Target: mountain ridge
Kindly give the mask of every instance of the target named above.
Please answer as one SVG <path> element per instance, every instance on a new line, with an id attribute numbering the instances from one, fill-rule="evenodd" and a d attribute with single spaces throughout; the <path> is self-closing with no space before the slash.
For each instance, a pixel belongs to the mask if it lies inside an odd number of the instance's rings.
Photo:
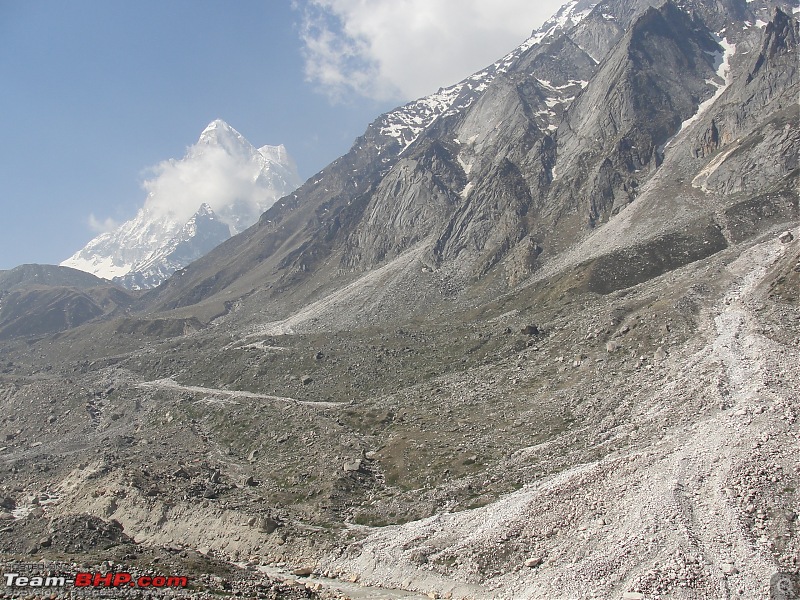
<path id="1" fill-rule="evenodd" d="M 315 242 L 307 241 L 284 258 L 279 260 L 276 268 L 285 272 L 277 285 L 283 290 L 287 281 L 299 281 L 307 277 L 312 265 L 317 263 L 331 250 L 321 250 L 330 247 L 332 236 L 342 235 L 345 230 L 349 231 L 355 226 L 356 214 L 362 214 L 369 196 L 388 186 L 388 179 L 378 183 L 383 178 L 404 161 L 413 160 L 416 152 L 425 152 L 420 147 L 427 135 L 439 139 L 449 139 L 448 144 L 453 144 L 460 136 L 454 136 L 448 130 L 448 124 L 454 120 L 461 121 L 462 112 L 455 114 L 444 114 L 432 122 L 426 130 L 414 138 L 413 143 L 401 148 L 397 146 L 397 157 L 390 160 L 385 156 L 367 154 L 369 147 L 380 147 L 380 144 L 369 145 L 375 130 L 385 117 L 380 118 L 368 128 L 365 136 L 356 141 L 351 152 L 311 179 L 294 194 L 263 215 L 260 221 L 260 234 L 256 230 L 252 234 L 269 237 L 271 231 L 286 230 L 287 225 L 284 221 L 287 217 L 293 222 L 306 223 L 299 228 L 309 231 L 312 224 L 317 223 L 318 233 L 314 234 L 318 240 L 330 240 L 319 242 L 319 247 L 315 249 Z M 612 197 L 618 196 L 616 209 L 620 208 L 636 196 L 632 186 L 640 187 L 650 174 L 657 171 L 660 158 L 657 151 L 659 145 L 668 141 L 669 135 L 674 135 L 682 121 L 686 120 L 696 111 L 703 100 L 711 98 L 720 87 L 714 68 L 716 62 L 706 55 L 706 51 L 721 53 L 720 47 L 710 38 L 707 28 L 700 46 L 694 52 L 696 64 L 704 64 L 706 71 L 699 73 L 696 80 L 699 87 L 693 94 L 690 103 L 694 110 L 687 106 L 682 113 L 672 116 L 668 127 L 662 126 L 661 131 L 652 142 L 642 139 L 647 148 L 644 156 L 634 158 L 628 150 L 628 157 L 623 159 L 621 172 L 616 168 L 612 168 L 601 160 L 599 164 L 602 168 L 593 175 L 594 181 L 586 184 L 599 191 L 594 209 L 589 206 L 587 222 L 580 220 L 564 226 L 567 233 L 557 237 L 562 240 L 570 240 L 580 231 L 587 232 L 585 222 L 591 227 L 591 221 L 600 218 L 607 219 L 610 214 L 606 210 L 615 210 L 613 203 L 609 203 Z M 547 256 L 547 251 L 542 252 L 547 232 L 533 232 L 529 222 L 533 212 L 527 217 L 519 213 L 519 208 L 511 208 L 508 218 L 508 233 L 498 237 L 494 243 L 496 249 L 484 253 L 484 257 L 476 260 L 483 261 L 484 267 L 478 267 L 479 271 L 490 268 L 509 252 L 518 256 L 506 269 L 515 281 L 529 273 Z M 552 172 L 555 155 L 551 137 L 546 130 L 543 134 L 538 125 L 531 126 L 527 117 L 523 117 L 521 128 L 517 126 L 516 131 L 530 130 L 531 140 L 538 139 L 535 143 L 540 145 L 541 149 L 537 152 L 541 166 L 532 168 L 524 167 L 520 173 L 526 173 L 526 186 L 538 191 L 534 195 L 546 198 L 545 190 L 550 187 L 553 208 L 549 218 L 558 220 L 559 202 L 563 182 L 551 187 Z M 463 166 L 459 165 L 456 156 L 461 157 L 465 152 L 461 146 L 456 151 L 456 146 L 440 145 L 443 150 L 436 155 L 445 161 L 438 164 L 449 163 L 446 174 L 426 174 L 427 179 L 433 187 L 427 187 L 426 195 L 440 198 L 441 206 L 445 206 L 450 202 L 457 202 L 451 206 L 458 206 L 458 194 L 463 193 L 467 185 Z M 340 262 L 339 268 L 345 272 L 354 270 L 368 269 L 383 257 L 387 257 L 386 250 L 379 250 L 373 254 L 374 258 L 364 264 L 352 258 L 358 255 L 356 250 L 363 241 L 363 233 L 360 242 L 352 237 L 339 248 L 334 255 L 330 255 L 329 260 Z M 237 269 L 232 270 L 225 269 L 228 275 L 223 278 L 214 278 L 214 283 L 211 287 L 201 284 L 205 291 L 199 296 L 194 293 L 185 294 L 176 290 L 171 293 L 169 285 L 160 292 L 161 296 L 180 295 L 180 300 L 168 300 L 161 306 L 173 308 L 195 302 L 200 298 L 206 297 L 210 291 L 222 289 L 223 281 L 233 282 Z M 313 217 L 308 213 L 303 213 L 304 217 L 298 217 L 295 221 L 290 215 L 298 206 L 298 198 L 307 197 L 309 206 L 314 203 L 316 195 L 320 197 L 319 207 Z M 373 178 L 362 176 L 354 188 L 351 172 L 371 172 L 365 164 L 376 164 Z M 527 41 L 521 48 L 520 56 L 531 55 L 542 49 L 541 41 L 530 45 Z M 609 7 L 596 5 L 575 27 L 580 27 L 584 20 L 595 14 L 608 15 Z M 578 83 L 574 83 L 572 95 L 578 98 L 586 98 L 588 92 Z M 409 246 L 410 237 L 404 241 L 402 234 L 398 239 L 399 244 L 394 244 L 393 255 Z M 268 243 L 270 249 L 266 255 L 263 249 L 256 251 L 258 256 L 267 257 L 287 241 L 279 234 L 282 241 L 278 247 Z M 548 88 L 542 84 L 533 82 L 540 97 L 543 91 L 550 95 L 554 94 L 552 86 Z M 190 270 L 181 279 L 180 286 L 191 285 L 195 275 Z M 268 277 L 268 268 L 260 259 L 254 267 L 262 270 L 259 278 Z M 684 14 L 674 3 L 666 3 L 667 9 L 671 15 Z M 494 79 L 488 90 L 496 89 L 508 75 L 500 74 L 498 79 Z M 481 114 L 477 109 L 481 100 L 477 100 L 478 104 L 471 102 L 466 112 L 472 114 Z M 519 166 L 520 160 L 531 161 L 532 156 L 528 151 L 524 151 L 525 157 L 511 161 Z M 336 206 L 337 198 L 353 199 L 345 206 Z M 589 70 L 603 68 L 597 65 L 593 67 L 587 62 L 583 72 L 588 76 Z M 568 107 L 573 98 L 566 101 L 561 100 L 552 104 Z M 431 211 L 437 202 L 426 202 L 424 210 Z M 477 239 L 479 245 L 483 245 L 486 233 L 479 233 Z M 325 179 L 324 188 L 330 191 L 326 194 L 314 189 L 315 186 L 322 186 Z M 566 77 L 565 81 L 579 82 L 582 78 L 578 76 Z M 641 165 L 651 165 L 642 173 L 633 173 Z M 433 256 L 425 260 L 435 267 L 438 259 Z M 746 29 L 736 34 L 753 37 L 753 33 Z M 447 179 L 457 182 L 450 186 L 440 184 Z M 441 241 L 433 245 L 437 248 L 445 248 L 446 244 Z M 569 153 L 569 148 L 561 148 L 561 156 Z M 642 4 L 652 11 L 658 11 L 646 2 Z M 531 144 L 523 136 L 518 143 Z M 545 220 L 540 227 L 544 226 L 551 227 L 550 221 Z M 485 103 L 486 94 L 492 92 L 483 91 L 481 97 Z M 485 222 L 492 222 L 496 218 L 487 216 Z M 716 80 L 715 84 L 705 83 L 705 79 Z M 677 94 L 687 94 L 684 90 L 676 89 Z M 644 125 L 648 128 L 654 126 L 645 120 Z M 571 193 L 579 195 L 586 193 L 579 190 Z M 243 243 L 259 244 L 254 239 Z M 539 100 L 546 109 L 551 110 L 543 101 Z M 628 146 L 636 146 L 636 142 L 628 142 Z M 492 121 L 481 118 L 480 121 L 484 123 Z M 487 181 L 497 180 L 492 177 L 486 177 Z M 682 27 L 693 27 L 688 22 Z M 402 189 L 402 182 L 398 181 L 397 185 Z M 504 92 L 502 98 L 510 98 Z M 549 43 L 556 41 L 543 38 Z M 391 231 L 384 225 L 382 230 Z M 694 3 L 696 9 L 702 4 Z M 341 178 L 339 183 L 335 183 L 337 177 Z M 412 239 L 421 239 L 418 234 Z M 243 267 L 249 262 L 240 262 Z M 241 268 L 240 275 L 247 269 Z M 564 140 L 564 134 L 557 139 Z M 552 69 L 548 69 L 547 73 L 552 73 Z M 506 131 L 515 131 L 511 127 Z M 452 198 L 447 202 L 443 198 Z M 574 209 L 567 207 L 567 212 Z M 488 169 L 496 168 L 487 165 Z M 491 156 L 490 152 L 483 156 Z M 544 96 L 545 100 L 549 101 L 548 97 Z M 469 176 L 474 178 L 474 172 Z M 595 194 L 589 193 L 590 198 Z M 531 204 L 526 200 L 525 205 Z M 654 16 L 658 12 L 651 12 Z M 470 162 L 465 159 L 464 164 Z"/>

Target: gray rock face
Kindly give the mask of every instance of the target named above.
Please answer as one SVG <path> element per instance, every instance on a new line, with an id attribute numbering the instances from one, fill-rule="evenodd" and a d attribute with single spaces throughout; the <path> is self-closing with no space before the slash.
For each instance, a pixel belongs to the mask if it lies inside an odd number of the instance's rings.
<path id="1" fill-rule="evenodd" d="M 706 194 L 725 196 L 756 190 L 780 181 L 796 169 L 798 136 L 795 101 L 797 21 L 768 3 L 667 2 L 655 7 L 648 2 L 619 1 L 573 7 L 583 18 L 565 16 L 509 57 L 463 83 L 376 119 L 348 153 L 264 214 L 259 225 L 168 284 L 156 300 L 164 308 L 197 303 L 231 286 L 247 294 L 250 278 L 270 281 L 278 289 L 296 289 L 311 278 L 320 283 L 348 273 L 362 273 L 391 261 L 412 248 L 425 248 L 422 261 L 432 269 L 451 268 L 469 277 L 517 282 L 635 201 L 670 154 L 670 170 L 678 170 Z M 744 26 L 741 19 L 757 19 L 769 14 L 772 21 L 761 29 Z M 761 49 L 741 56 L 733 50 L 740 47 Z M 717 27 L 725 27 L 725 39 L 716 38 Z"/>
<path id="2" fill-rule="evenodd" d="M 750 54 L 740 76 L 736 77 L 719 100 L 719 108 L 705 119 L 703 130 L 693 149 L 695 156 L 702 158 L 712 158 L 708 166 L 699 173 L 693 183 L 707 191 L 711 191 L 724 195 L 762 190 L 779 181 L 798 167 L 797 149 L 800 134 L 794 125 L 797 120 L 797 105 L 792 99 L 798 91 L 798 65 L 797 61 L 798 21 L 777 9 L 772 19 L 765 27 L 759 48 Z"/>
<path id="3" fill-rule="evenodd" d="M 681 123 L 695 113 L 701 100 L 711 97 L 715 88 L 710 82 L 715 76 L 714 52 L 722 52 L 706 27 L 697 25 L 671 2 L 658 9 L 648 8 L 610 54 L 584 94 L 574 102 L 558 132 L 558 161 L 554 167 L 563 174 L 550 194 L 556 198 L 570 198 L 562 208 L 577 208 L 591 225 L 608 218 L 612 210 L 618 209 L 634 199 L 641 184 L 647 177 L 651 163 L 657 162 L 656 148 L 677 131 Z"/>

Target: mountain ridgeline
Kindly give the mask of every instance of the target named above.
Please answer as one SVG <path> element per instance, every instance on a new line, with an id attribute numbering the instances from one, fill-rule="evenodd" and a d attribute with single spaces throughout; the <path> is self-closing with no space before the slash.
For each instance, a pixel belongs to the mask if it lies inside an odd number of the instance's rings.
<path id="1" fill-rule="evenodd" d="M 513 54 L 462 83 L 378 118 L 346 154 L 266 212 L 256 227 L 202 259 L 150 296 L 148 306 L 161 310 L 233 298 L 268 296 L 278 318 L 300 297 L 316 299 L 363 274 L 396 261 L 398 271 L 408 267 L 400 257 L 414 251 L 414 279 L 436 272 L 447 273 L 448 285 L 462 291 L 474 288 L 508 289 L 562 258 L 581 241 L 598 238 L 578 261 L 621 244 L 659 245 L 668 233 L 676 244 L 658 251 L 670 269 L 727 246 L 725 215 L 747 198 L 741 194 L 774 189 L 783 194 L 773 220 L 797 217 L 793 182 L 797 174 L 797 23 L 788 4 L 750 2 L 619 2 L 571 3 Z M 437 109 L 417 120 L 428 124 L 410 132 L 400 126 L 422 107 Z M 629 274 L 620 279 L 626 286 L 638 280 Z M 281 293 L 289 299 L 286 305 L 274 301 Z M 419 306 L 411 302 L 404 310 L 414 312 Z M 640 276 L 658 274 L 660 267 Z"/>

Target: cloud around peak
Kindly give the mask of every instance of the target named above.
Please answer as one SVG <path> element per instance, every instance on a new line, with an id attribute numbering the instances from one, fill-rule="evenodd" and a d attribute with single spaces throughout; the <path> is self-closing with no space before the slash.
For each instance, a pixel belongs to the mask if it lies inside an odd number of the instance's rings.
<path id="1" fill-rule="evenodd" d="M 208 204 L 216 211 L 220 211 L 238 201 L 255 205 L 264 202 L 264 191 L 255 183 L 261 165 L 251 162 L 244 162 L 217 146 L 210 146 L 190 158 L 166 160 L 148 169 L 149 177 L 141 184 L 148 193 L 144 208 L 158 215 L 169 216 L 180 222 L 188 220 L 203 203 Z"/>
<path id="2" fill-rule="evenodd" d="M 353 93 L 378 100 L 411 100 L 431 93 L 440 87 L 453 84 L 497 60 L 520 44 L 543 22 L 561 6 L 563 0 L 498 0 L 490 3 L 482 0 L 315 0 L 296 0 L 294 5 L 301 15 L 300 35 L 303 46 L 306 79 L 335 100 L 342 100 Z"/>
<path id="3" fill-rule="evenodd" d="M 222 121 L 215 121 L 203 131 L 198 142 L 188 148 L 183 158 L 165 160 L 145 170 L 142 174 L 142 187 L 147 193 L 143 209 L 150 218 L 181 224 L 189 220 L 203 204 L 207 204 L 235 234 L 249 225 L 278 198 L 291 191 L 301 183 L 293 161 L 283 146 L 267 146 L 258 151 L 240 134 Z M 88 220 L 89 228 L 98 233 L 108 232 L 122 226 L 111 218 L 100 220 L 93 213 Z"/>

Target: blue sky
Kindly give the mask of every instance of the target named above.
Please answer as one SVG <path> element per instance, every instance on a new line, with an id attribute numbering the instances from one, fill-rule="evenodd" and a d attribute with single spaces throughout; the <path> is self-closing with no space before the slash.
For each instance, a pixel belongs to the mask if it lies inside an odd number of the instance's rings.
<path id="1" fill-rule="evenodd" d="M 234 3 L 206 0 L 69 0 L 0 0 L 0 113 L 3 135 L 0 147 L 0 183 L 3 189 L 0 217 L 0 270 L 31 262 L 58 264 L 96 235 L 89 225 L 89 214 L 120 221 L 132 217 L 146 196 L 141 186 L 149 168 L 168 158 L 180 158 L 211 120 L 223 118 L 257 146 L 283 143 L 297 162 L 301 176 L 308 177 L 345 152 L 373 119 L 392 107 L 460 80 L 514 48 L 560 4 L 560 0 L 535 4 L 527 0 L 424 0 L 238 0 Z M 487 17 L 484 4 L 495 7 Z"/>

